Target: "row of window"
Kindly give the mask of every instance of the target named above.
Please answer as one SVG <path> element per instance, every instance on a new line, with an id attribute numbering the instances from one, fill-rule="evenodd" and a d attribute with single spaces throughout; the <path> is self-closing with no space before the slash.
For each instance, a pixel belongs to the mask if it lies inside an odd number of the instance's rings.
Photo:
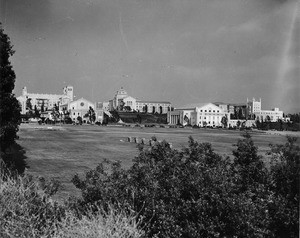
<path id="1" fill-rule="evenodd" d="M 221 119 L 218 117 L 215 118 L 213 115 L 212 120 L 217 120 L 217 121 Z M 208 118 L 210 121 L 211 119 L 210 115 L 209 117 L 203 117 L 204 121 L 205 120 Z M 201 120 L 202 118 L 200 115 L 199 119 Z"/>
<path id="2" fill-rule="evenodd" d="M 208 112 L 206 111 L 211 112 L 215 112 L 219 113 L 219 110 L 215 111 L 217 110 L 200 110 L 200 112 Z"/>

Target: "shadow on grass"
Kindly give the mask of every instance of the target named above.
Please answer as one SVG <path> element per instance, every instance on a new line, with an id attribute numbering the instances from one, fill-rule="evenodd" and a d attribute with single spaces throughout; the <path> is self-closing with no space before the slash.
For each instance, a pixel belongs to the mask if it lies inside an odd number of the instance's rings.
<path id="1" fill-rule="evenodd" d="M 26 153 L 22 146 L 21 146 L 17 143 L 15 143 L 15 144 L 11 146 L 12 147 L 8 149 L 6 153 L 1 154 L 1 156 L 6 166 L 6 167 L 10 169 L 10 171 L 14 171 L 18 173 L 19 174 L 23 174 L 25 170 L 25 168 L 28 168 L 29 167 L 26 162 L 25 160 L 27 159 L 26 154 L 25 156 Z"/>

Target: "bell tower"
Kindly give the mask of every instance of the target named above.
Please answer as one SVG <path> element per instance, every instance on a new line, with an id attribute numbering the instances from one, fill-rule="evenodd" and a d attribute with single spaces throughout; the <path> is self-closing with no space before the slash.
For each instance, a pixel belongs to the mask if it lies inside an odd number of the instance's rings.
<path id="1" fill-rule="evenodd" d="M 63 90 L 63 94 L 69 97 L 70 101 L 73 101 L 74 96 L 73 93 L 73 86 L 67 85 L 69 86 L 64 87 Z"/>

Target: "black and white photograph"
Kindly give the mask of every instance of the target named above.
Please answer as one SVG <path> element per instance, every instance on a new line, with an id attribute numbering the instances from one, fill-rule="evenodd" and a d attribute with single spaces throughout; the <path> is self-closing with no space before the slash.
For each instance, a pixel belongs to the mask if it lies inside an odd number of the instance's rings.
<path id="1" fill-rule="evenodd" d="M 0 0 L 0 237 L 7 238 L 21 237 L 28 238 L 207 238 L 295 238 L 299 237 L 300 143 L 300 0 Z"/>

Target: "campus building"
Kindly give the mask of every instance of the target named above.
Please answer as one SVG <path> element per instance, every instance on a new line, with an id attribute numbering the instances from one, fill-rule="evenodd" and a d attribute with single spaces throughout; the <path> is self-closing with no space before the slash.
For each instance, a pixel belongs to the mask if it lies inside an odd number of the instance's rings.
<path id="1" fill-rule="evenodd" d="M 116 93 L 113 99 L 109 101 L 109 109 L 110 111 L 115 110 L 121 111 L 125 110 L 142 112 L 153 113 L 157 113 L 162 114 L 166 113 L 171 110 L 171 103 L 167 101 L 153 101 L 139 100 L 131 96 L 129 96 L 127 92 L 121 87 Z"/>
<path id="2" fill-rule="evenodd" d="M 268 121 L 275 122 L 279 120 L 284 120 L 283 113 L 283 111 L 280 111 L 279 108 L 275 108 L 271 110 L 262 110 L 261 107 L 261 99 L 258 101 L 254 100 L 256 99 L 254 97 L 250 102 L 247 98 L 247 106 L 249 114 L 256 120 L 261 121 Z"/>
<path id="3" fill-rule="evenodd" d="M 82 98 L 77 100 L 76 100 L 69 103 L 68 108 L 69 114 L 70 112 L 70 117 L 73 121 L 77 121 L 77 118 L 80 117 L 82 118 L 83 123 L 86 123 L 89 119 L 86 115 L 91 107 L 94 110 L 95 114 L 95 121 L 103 122 L 103 110 L 96 107 L 96 104 L 93 103 L 86 99 Z"/>
<path id="4" fill-rule="evenodd" d="M 228 113 L 230 114 L 230 118 L 228 119 L 235 120 L 245 120 L 250 119 L 248 110 L 247 105 L 246 103 L 231 103 L 217 102 L 212 103 L 218 106 L 223 109 L 223 111 Z"/>
<path id="5" fill-rule="evenodd" d="M 25 86 L 22 90 L 22 95 L 18 97 L 17 98 L 21 106 L 21 113 L 24 114 L 29 110 L 33 110 L 35 107 L 39 110 L 47 111 L 48 110 L 52 110 L 52 108 L 56 105 L 58 106 L 66 104 L 65 105 L 73 101 L 73 87 L 71 86 L 67 86 L 63 88 L 63 93 L 61 94 L 48 94 L 32 93 L 28 93 L 27 89 Z"/>
<path id="6" fill-rule="evenodd" d="M 221 107 L 219 107 L 212 103 L 198 103 L 192 104 L 187 105 L 174 109 L 174 111 L 169 111 L 167 115 L 167 120 L 168 124 L 173 125 L 181 124 L 182 126 L 189 125 L 193 126 L 196 125 L 201 127 L 205 126 L 209 126 L 213 127 L 222 126 L 221 119 L 225 117 L 229 118 L 229 113 L 224 111 Z"/>

